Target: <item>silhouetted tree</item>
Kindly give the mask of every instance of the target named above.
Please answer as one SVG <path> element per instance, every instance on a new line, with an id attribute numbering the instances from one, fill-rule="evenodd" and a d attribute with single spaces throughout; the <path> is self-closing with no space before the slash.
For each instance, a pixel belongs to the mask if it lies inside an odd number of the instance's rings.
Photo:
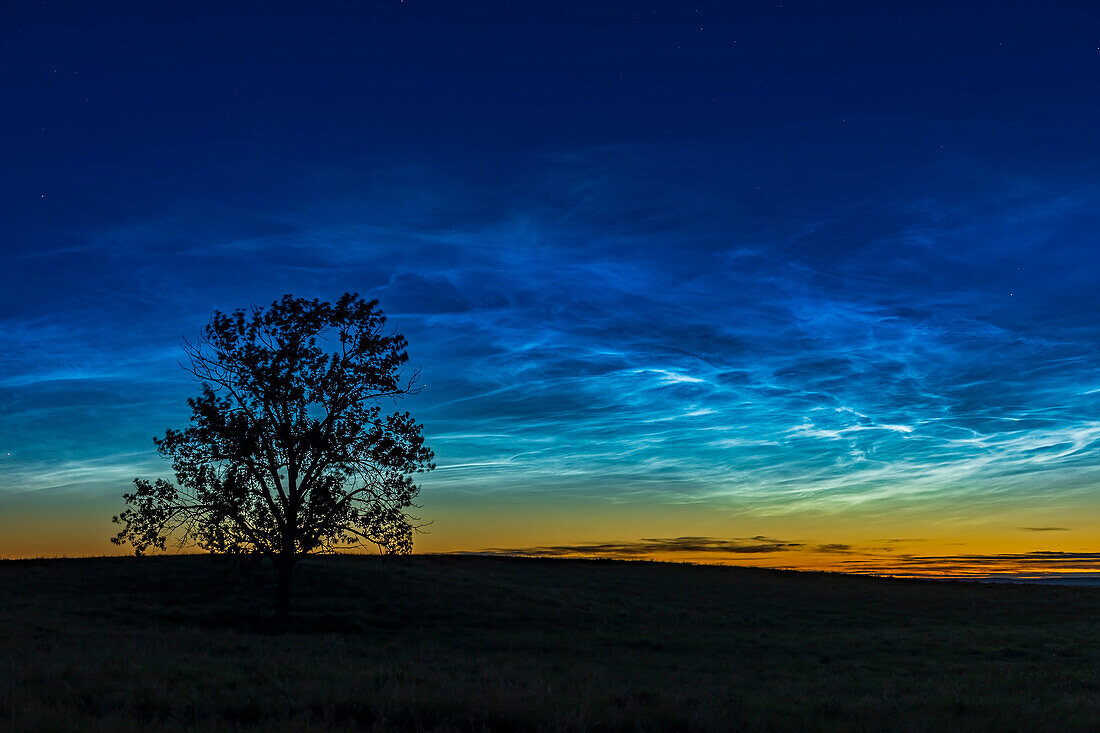
<path id="1" fill-rule="evenodd" d="M 347 293 L 334 304 L 285 296 L 266 309 L 256 307 L 227 314 L 215 312 L 197 343 L 185 342 L 191 373 L 202 382 L 201 395 L 187 400 L 192 412 L 189 428 L 154 439 L 160 453 L 171 460 L 177 483 L 135 479 L 135 492 L 123 495 L 129 507 L 113 521 L 125 525 L 112 542 L 131 545 L 139 556 L 149 547 L 164 549 L 169 540 L 219 553 L 258 553 L 272 559 L 277 577 L 277 617 L 284 622 L 289 618 L 292 568 L 300 555 L 375 544 L 381 552 L 410 553 L 414 519 L 405 513 L 419 491 L 412 475 L 434 468 L 432 452 L 425 446 L 420 427 L 407 412 L 384 415 L 378 402 L 413 392 L 416 376 L 404 381 L 400 372 L 407 359 L 405 338 L 387 328 L 378 304 Z"/>

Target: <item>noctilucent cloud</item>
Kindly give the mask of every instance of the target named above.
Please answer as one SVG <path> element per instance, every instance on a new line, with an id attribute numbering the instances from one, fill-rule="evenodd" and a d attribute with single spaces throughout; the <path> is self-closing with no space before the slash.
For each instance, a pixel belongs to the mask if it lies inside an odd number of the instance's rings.
<path id="1" fill-rule="evenodd" d="M 866 2 L 453 4 L 411 1 L 362 4 L 152 6 L 14 2 L 0 11 L 4 87 L 0 320 L 0 556 L 102 554 L 131 479 L 170 474 L 150 439 L 186 422 L 194 385 L 176 362 L 213 311 L 268 303 L 285 293 L 331 300 L 348 290 L 375 298 L 409 342 L 425 390 L 402 405 L 424 422 L 440 468 L 423 479 L 420 516 L 431 523 L 417 550 L 654 558 L 921 575 L 1075 576 L 1100 569 L 1100 11 L 1087 3 L 897 4 Z"/>

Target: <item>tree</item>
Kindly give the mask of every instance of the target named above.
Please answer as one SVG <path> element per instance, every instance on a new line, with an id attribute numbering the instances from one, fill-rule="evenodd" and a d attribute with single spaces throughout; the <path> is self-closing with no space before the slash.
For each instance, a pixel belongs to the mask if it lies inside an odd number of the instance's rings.
<path id="1" fill-rule="evenodd" d="M 125 526 L 111 542 L 131 545 L 139 556 L 151 547 L 165 549 L 168 540 L 218 553 L 255 553 L 271 559 L 277 576 L 276 616 L 283 622 L 289 620 L 292 568 L 301 555 L 376 545 L 381 552 L 410 553 L 415 519 L 404 513 L 420 490 L 412 476 L 434 468 L 432 451 L 425 446 L 420 427 L 407 412 L 384 415 L 379 402 L 415 392 L 416 374 L 404 382 L 401 371 L 407 359 L 405 338 L 389 329 L 377 303 L 347 293 L 334 304 L 285 296 L 267 308 L 239 309 L 230 314 L 215 312 L 196 343 L 183 344 L 191 363 L 187 370 L 202 383 L 201 394 L 188 400 L 192 413 L 189 427 L 153 439 L 160 453 L 171 460 L 176 481 L 134 479 L 135 490 L 123 496 L 128 506 L 114 521 Z"/>

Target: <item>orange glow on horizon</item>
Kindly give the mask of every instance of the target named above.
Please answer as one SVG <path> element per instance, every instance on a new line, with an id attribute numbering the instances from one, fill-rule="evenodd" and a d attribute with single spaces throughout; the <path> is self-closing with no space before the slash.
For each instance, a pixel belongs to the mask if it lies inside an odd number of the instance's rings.
<path id="1" fill-rule="evenodd" d="M 489 504 L 475 500 L 432 506 L 432 525 L 414 539 L 416 554 L 474 553 L 648 560 L 920 578 L 1042 578 L 1100 574 L 1100 550 L 1090 529 L 1100 518 L 1097 509 L 1076 507 L 1071 517 L 1025 513 L 992 518 L 985 524 L 950 524 L 935 515 L 885 519 L 858 515 L 752 517 L 734 515 L 712 505 L 674 505 L 660 509 L 598 501 L 534 501 Z M 118 529 L 109 519 L 122 508 L 119 500 L 107 495 L 58 513 L 41 506 L 10 507 L 0 513 L 0 559 L 130 555 L 130 548 L 113 546 L 108 540 Z"/>

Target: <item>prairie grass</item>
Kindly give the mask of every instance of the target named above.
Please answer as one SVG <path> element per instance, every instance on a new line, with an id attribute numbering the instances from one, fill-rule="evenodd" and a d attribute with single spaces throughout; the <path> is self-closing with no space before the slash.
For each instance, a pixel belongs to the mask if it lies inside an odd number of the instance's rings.
<path id="1" fill-rule="evenodd" d="M 0 562 L 0 730 L 398 730 L 441 731 L 1100 730 L 1100 589 L 915 581 L 657 563 L 443 556 L 314 558 L 301 563 L 296 575 L 294 629 L 279 634 L 273 625 L 271 572 L 203 556 Z"/>

